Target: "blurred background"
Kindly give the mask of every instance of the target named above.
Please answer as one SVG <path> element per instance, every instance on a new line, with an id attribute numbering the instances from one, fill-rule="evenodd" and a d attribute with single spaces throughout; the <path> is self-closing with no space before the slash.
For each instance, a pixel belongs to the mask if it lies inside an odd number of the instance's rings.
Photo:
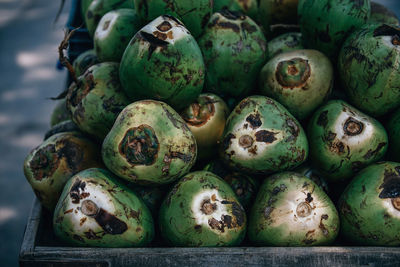
<path id="1" fill-rule="evenodd" d="M 0 0 L 0 242 L 0 266 L 16 266 L 18 262 L 18 254 L 25 226 L 33 200 L 34 195 L 23 174 L 22 167 L 24 158 L 31 150 L 42 142 L 44 134 L 49 127 L 50 115 L 55 103 L 46 98 L 55 96 L 64 89 L 66 80 L 66 70 L 57 70 L 57 48 L 64 34 L 63 29 L 68 17 L 71 1 L 67 0 L 58 22 L 53 24 L 55 17 L 60 5 L 61 0 Z M 376 0 L 375 1 L 385 5 L 400 16 L 400 0 Z"/>

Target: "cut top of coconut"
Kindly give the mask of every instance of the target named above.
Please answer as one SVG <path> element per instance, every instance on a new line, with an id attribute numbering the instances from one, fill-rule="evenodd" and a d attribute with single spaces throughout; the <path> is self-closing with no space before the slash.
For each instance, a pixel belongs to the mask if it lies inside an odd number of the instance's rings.
<path id="1" fill-rule="evenodd" d="M 183 23 L 176 18 L 172 16 L 167 15 L 163 15 L 158 17 L 148 24 L 142 28 L 139 32 L 143 35 L 151 35 L 157 39 L 162 42 L 166 42 L 170 44 L 174 44 L 177 41 L 191 34 L 190 33 L 183 24 Z"/>

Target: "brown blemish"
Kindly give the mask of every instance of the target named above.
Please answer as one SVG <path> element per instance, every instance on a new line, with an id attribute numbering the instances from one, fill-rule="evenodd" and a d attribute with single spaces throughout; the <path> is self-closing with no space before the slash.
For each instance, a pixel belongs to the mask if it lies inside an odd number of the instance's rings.
<path id="1" fill-rule="evenodd" d="M 84 217 L 80 219 L 80 226 L 83 226 L 84 222 L 85 223 L 87 219 L 87 217 Z"/>
<path id="2" fill-rule="evenodd" d="M 248 23 L 249 22 L 242 22 L 241 25 L 242 29 L 244 29 L 246 31 L 251 34 L 252 33 L 257 31 L 257 27 Z"/>
<path id="3" fill-rule="evenodd" d="M 145 124 L 143 124 L 138 127 L 134 127 L 127 130 L 124 137 L 119 145 L 119 151 L 122 156 L 132 165 L 146 165 L 146 166 L 154 164 L 155 161 L 158 155 L 159 148 L 159 144 L 158 139 L 152 127 Z"/>
<path id="4" fill-rule="evenodd" d="M 375 157 L 381 150 L 383 148 L 386 146 L 386 142 L 381 142 L 383 143 L 379 143 L 375 150 L 370 150 L 372 149 L 368 150 L 368 152 L 362 157 L 367 160 L 371 158 L 371 157 Z"/>
<path id="5" fill-rule="evenodd" d="M 73 185 L 72 186 L 69 194 L 73 204 L 79 204 L 81 199 L 82 199 L 80 191 L 84 191 L 86 184 L 86 183 L 78 179 L 77 179 Z"/>
<path id="6" fill-rule="evenodd" d="M 307 196 L 305 200 L 307 203 L 311 203 L 313 200 L 312 195 L 311 197 L 311 193 L 307 193 Z"/>
<path id="7" fill-rule="evenodd" d="M 85 237 L 88 239 L 92 240 L 101 239 L 101 237 L 100 236 L 96 236 L 98 235 L 91 229 L 90 229 L 86 232 L 84 232 Z"/>
<path id="8" fill-rule="evenodd" d="M 33 174 L 33 179 L 40 181 L 45 178 L 51 177 L 58 167 L 60 162 L 60 157 L 56 151 L 56 147 L 53 143 L 39 149 L 32 158 L 29 163 L 30 168 Z"/>
<path id="9" fill-rule="evenodd" d="M 400 176 L 396 173 L 393 172 L 389 170 L 385 170 L 383 183 L 380 185 L 379 189 L 383 189 L 379 195 L 379 198 L 383 199 L 388 198 L 396 198 L 400 197 Z"/>
<path id="10" fill-rule="evenodd" d="M 255 133 L 256 141 L 259 142 L 263 142 L 268 144 L 272 143 L 278 139 L 274 136 L 278 133 L 271 132 L 266 130 L 261 130 Z"/>
<path id="11" fill-rule="evenodd" d="M 73 209 L 70 209 L 66 211 L 65 210 L 64 214 L 72 213 L 73 211 Z"/>
<path id="12" fill-rule="evenodd" d="M 225 151 L 226 150 L 231 146 L 232 142 L 231 140 L 235 138 L 235 136 L 231 133 L 229 133 L 224 139 L 222 145 L 223 143 L 223 147 Z"/>
<path id="13" fill-rule="evenodd" d="M 126 223 L 117 218 L 116 216 L 109 213 L 105 210 L 101 208 L 97 214 L 94 218 L 104 231 L 105 233 L 113 235 L 121 234 L 125 232 L 128 228 Z"/>
<path id="14" fill-rule="evenodd" d="M 239 138 L 239 145 L 243 148 L 247 148 L 251 147 L 254 141 L 252 137 L 248 135 L 244 135 Z"/>
<path id="15" fill-rule="evenodd" d="M 327 220 L 328 219 L 328 215 L 327 214 L 323 214 L 321 217 L 319 227 L 321 230 L 324 236 L 328 236 L 329 235 L 329 231 L 328 230 L 323 223 L 323 220 Z"/>
<path id="16" fill-rule="evenodd" d="M 262 122 L 260 118 L 260 114 L 258 113 L 254 114 L 250 114 L 246 119 L 246 121 L 250 124 L 251 128 L 255 129 L 259 128 L 262 124 Z"/>
<path id="17" fill-rule="evenodd" d="M 319 115 L 317 122 L 317 125 L 324 127 L 326 127 L 326 126 L 328 122 L 328 115 L 327 117 L 328 111 L 326 111 L 328 110 L 324 111 Z"/>
<path id="18" fill-rule="evenodd" d="M 140 31 L 138 35 L 141 38 L 146 41 L 150 44 L 149 49 L 148 56 L 148 60 L 150 60 L 152 55 L 157 48 L 159 47 L 162 49 L 164 49 L 170 44 L 164 40 L 158 38 L 158 37 L 143 31 Z"/>
<path id="19" fill-rule="evenodd" d="M 112 21 L 108 20 L 104 23 L 103 27 L 103 31 L 106 31 L 108 29 L 111 22 Z"/>
<path id="20" fill-rule="evenodd" d="M 349 117 L 344 124 L 343 129 L 345 134 L 349 136 L 355 136 L 360 134 L 361 133 L 362 133 L 364 127 L 363 123 L 351 117 Z"/>

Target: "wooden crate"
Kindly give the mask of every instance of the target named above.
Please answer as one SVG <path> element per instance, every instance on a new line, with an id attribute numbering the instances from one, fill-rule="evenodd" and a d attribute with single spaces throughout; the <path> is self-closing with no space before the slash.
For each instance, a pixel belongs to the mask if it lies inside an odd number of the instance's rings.
<path id="1" fill-rule="evenodd" d="M 19 258 L 20 266 L 82 266 L 86 267 L 97 266 L 101 267 L 106 266 L 188 266 L 192 267 L 199 266 L 217 267 L 230 266 L 293 266 L 300 267 L 323 266 L 327 267 L 334 266 L 400 266 L 400 248 L 378 247 L 308 247 L 304 248 L 270 247 L 245 247 L 223 248 L 170 248 L 166 247 L 136 248 L 83 248 L 62 246 L 55 238 L 51 226 L 51 216 L 42 210 L 39 201 L 35 199 L 26 228 Z"/>

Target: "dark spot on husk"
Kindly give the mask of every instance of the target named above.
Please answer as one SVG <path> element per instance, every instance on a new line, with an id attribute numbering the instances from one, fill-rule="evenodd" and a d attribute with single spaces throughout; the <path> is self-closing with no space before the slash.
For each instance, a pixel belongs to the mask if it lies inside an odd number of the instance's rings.
<path id="1" fill-rule="evenodd" d="M 242 29 L 243 29 L 249 33 L 251 34 L 252 33 L 257 31 L 257 30 L 256 26 L 252 25 L 251 25 L 247 22 L 242 22 L 241 25 Z"/>
<path id="2" fill-rule="evenodd" d="M 42 148 L 37 151 L 29 162 L 29 166 L 33 174 L 33 179 L 40 181 L 44 178 L 51 177 L 57 169 L 59 165 L 60 159 L 59 155 L 56 152 L 56 147 L 54 144 L 50 144 Z"/>
<path id="3" fill-rule="evenodd" d="M 328 115 L 327 117 L 328 112 L 327 110 L 325 111 L 323 111 L 318 118 L 317 123 L 317 125 L 324 127 L 326 127 L 326 126 L 328 122 Z"/>
<path id="4" fill-rule="evenodd" d="M 327 214 L 323 214 L 321 217 L 319 227 L 321 230 L 324 236 L 328 236 L 329 235 L 329 231 L 328 230 L 323 223 L 323 220 L 327 220 L 328 219 L 328 215 Z"/>
<path id="5" fill-rule="evenodd" d="M 84 232 L 85 237 L 88 239 L 93 240 L 99 239 L 103 238 L 101 236 L 97 236 L 97 234 L 91 229 L 90 229 L 86 232 Z"/>
<path id="6" fill-rule="evenodd" d="M 319 31 L 318 30 L 317 35 L 320 41 L 326 43 L 330 43 L 332 40 L 330 36 L 329 29 L 329 24 L 326 25 L 326 30 L 324 31 Z"/>
<path id="7" fill-rule="evenodd" d="M 230 133 L 224 138 L 223 142 L 223 146 L 224 150 L 227 150 L 230 146 L 232 143 L 231 139 L 233 139 L 236 137 L 231 133 Z"/>
<path id="8" fill-rule="evenodd" d="M 101 208 L 100 209 L 98 213 L 94 218 L 104 231 L 105 233 L 113 235 L 121 234 L 125 232 L 128 228 L 126 223 L 117 218 L 116 216 L 109 213 L 105 210 Z"/>
<path id="9" fill-rule="evenodd" d="M 202 18 L 201 27 L 203 30 L 206 26 L 210 18 L 210 13 L 208 13 Z"/>
<path id="10" fill-rule="evenodd" d="M 232 206 L 232 214 L 235 216 L 236 220 L 236 224 L 240 227 L 244 224 L 245 220 L 245 213 L 242 207 L 237 203 L 236 202 L 223 200 L 222 202 L 221 200 L 221 204 L 228 205 L 226 204 L 231 204 Z"/>
<path id="11" fill-rule="evenodd" d="M 240 27 L 236 24 L 229 22 L 218 22 L 217 25 L 221 28 L 226 29 L 230 29 L 235 32 L 238 33 L 240 32 Z"/>
<path id="12" fill-rule="evenodd" d="M 143 40 L 147 41 L 150 45 L 148 55 L 148 60 L 150 60 L 153 53 L 158 47 L 165 48 L 169 45 L 169 43 L 156 37 L 152 34 L 142 31 L 141 32 L 140 30 L 139 35 Z"/>
<path id="13" fill-rule="evenodd" d="M 312 239 L 306 239 L 302 241 L 304 242 L 303 243 L 307 245 L 309 245 L 318 240 Z"/>
<path id="14" fill-rule="evenodd" d="M 400 28 L 395 27 L 387 25 L 388 24 L 382 24 L 382 25 L 375 29 L 373 33 L 374 38 L 375 37 L 384 36 L 400 36 Z"/>
<path id="15" fill-rule="evenodd" d="M 134 127 L 127 130 L 124 137 L 119 145 L 119 152 L 130 164 L 135 165 L 152 165 L 155 161 L 158 155 L 159 147 L 159 142 L 157 137 L 152 127 L 145 124 L 143 124 L 138 127 Z"/>
<path id="16" fill-rule="evenodd" d="M 216 203 L 212 203 L 211 204 L 210 199 L 207 199 L 203 201 L 200 208 L 203 213 L 204 214 L 209 215 L 213 213 L 217 208 L 217 204 Z"/>
<path id="17" fill-rule="evenodd" d="M 131 209 L 129 213 L 129 217 L 132 218 L 137 219 L 135 220 L 139 220 L 141 212 L 139 211 L 141 210 L 136 211 Z"/>
<path id="18" fill-rule="evenodd" d="M 194 228 L 196 231 L 201 231 L 201 225 L 195 225 Z"/>
<path id="19" fill-rule="evenodd" d="M 57 141 L 56 147 L 60 145 L 61 145 L 61 148 L 57 151 L 59 159 L 60 158 L 65 158 L 66 161 L 68 166 L 73 173 L 75 173 L 81 170 L 81 165 L 84 158 L 84 153 L 81 147 L 77 144 L 67 139 L 63 139 L 58 142 Z"/>
<path id="20" fill-rule="evenodd" d="M 245 19 L 245 15 L 241 12 L 237 11 L 233 11 L 226 9 L 228 8 L 223 8 L 219 13 L 226 18 L 230 20 L 239 20 L 237 19 L 243 20 Z"/>
<path id="21" fill-rule="evenodd" d="M 272 143 L 278 139 L 274 136 L 278 133 L 271 132 L 266 130 L 261 130 L 255 133 L 256 141 L 259 142 L 263 142 L 268 144 Z"/>
<path id="22" fill-rule="evenodd" d="M 265 208 L 264 211 L 264 215 L 265 219 L 269 219 L 270 217 L 271 212 L 272 214 L 273 209 L 274 208 L 269 206 Z"/>
<path id="23" fill-rule="evenodd" d="M 162 16 L 165 18 L 168 18 L 173 21 L 177 24 L 181 26 L 184 26 L 180 21 L 173 16 L 166 14 Z"/>
<path id="24" fill-rule="evenodd" d="M 86 71 L 83 75 L 83 79 L 79 80 L 78 84 L 74 83 L 72 83 L 68 90 L 67 101 L 67 105 L 71 104 L 74 107 L 78 106 L 82 101 L 89 93 L 89 92 L 95 88 L 96 84 L 94 80 L 94 77 L 91 71 Z"/>
<path id="25" fill-rule="evenodd" d="M 306 202 L 310 203 L 314 200 L 313 199 L 311 195 L 311 193 L 307 193 L 307 196 L 305 200 Z"/>
<path id="26" fill-rule="evenodd" d="M 368 150 L 368 152 L 362 157 L 367 160 L 371 158 L 376 156 L 381 150 L 383 148 L 386 146 L 386 143 L 384 142 L 380 143 L 379 143 L 375 150 L 370 150 L 372 149 Z"/>
<path id="27" fill-rule="evenodd" d="M 391 171 L 387 170 L 385 170 L 383 183 L 380 185 L 379 189 L 383 189 L 379 195 L 379 198 L 383 199 L 390 198 L 396 198 L 400 197 L 400 176 L 397 174 Z"/>
<path id="28" fill-rule="evenodd" d="M 259 128 L 262 124 L 262 122 L 260 118 L 260 114 L 258 113 L 254 114 L 250 114 L 246 119 L 247 123 L 248 121 L 250 125 L 253 129 L 255 129 Z"/>
<path id="29" fill-rule="evenodd" d="M 299 126 L 297 124 L 294 120 L 290 119 L 288 119 L 287 118 L 286 123 L 289 128 L 290 133 L 291 133 L 294 138 L 292 139 L 296 139 L 298 137 L 300 130 Z"/>
<path id="30" fill-rule="evenodd" d="M 85 182 L 78 179 L 76 179 L 76 180 L 72 186 L 69 194 L 73 204 L 79 204 L 81 199 L 83 198 L 81 195 L 80 191 L 84 192 L 86 184 Z"/>

